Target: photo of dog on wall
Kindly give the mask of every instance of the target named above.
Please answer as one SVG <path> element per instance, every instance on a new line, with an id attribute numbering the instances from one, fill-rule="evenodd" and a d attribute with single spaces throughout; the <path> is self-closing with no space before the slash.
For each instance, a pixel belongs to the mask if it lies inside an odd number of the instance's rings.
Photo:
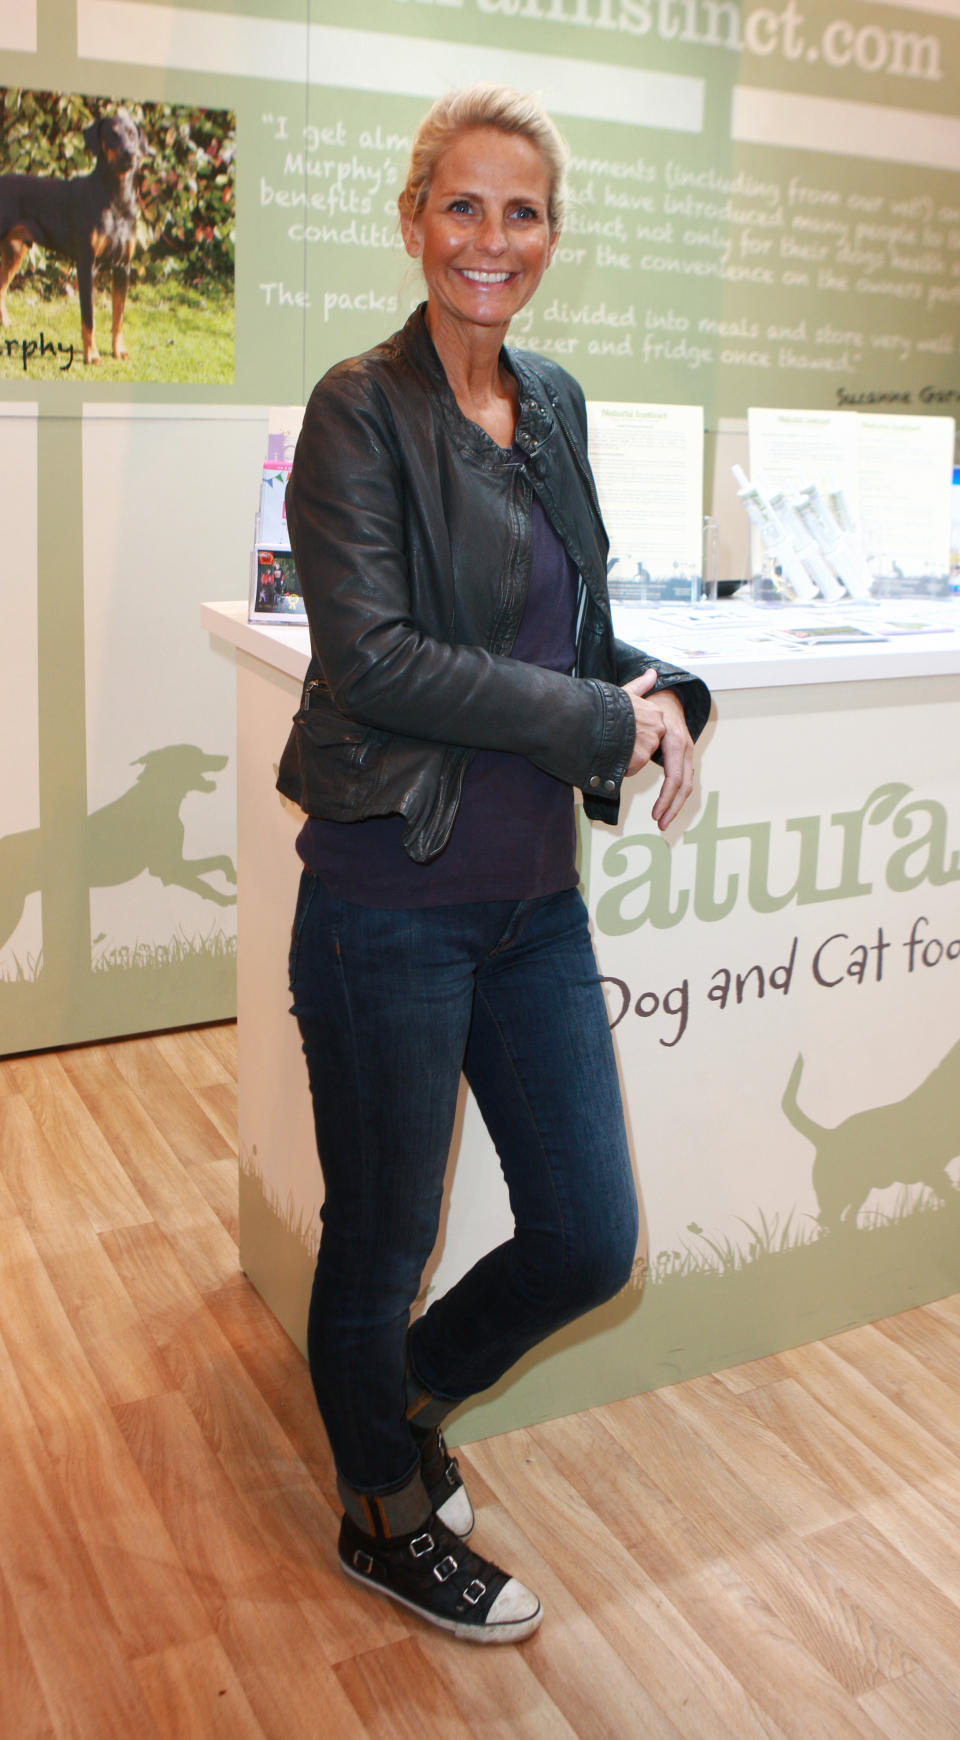
<path id="1" fill-rule="evenodd" d="M 235 118 L 232 111 L 0 88 L 0 378 L 164 381 L 220 384 L 232 381 L 234 369 Z"/>

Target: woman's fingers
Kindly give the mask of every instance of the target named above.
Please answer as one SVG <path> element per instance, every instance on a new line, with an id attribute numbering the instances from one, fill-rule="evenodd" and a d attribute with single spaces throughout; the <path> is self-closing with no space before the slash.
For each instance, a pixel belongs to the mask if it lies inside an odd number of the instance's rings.
<path id="1" fill-rule="evenodd" d="M 661 742 L 664 778 L 651 814 L 661 831 L 665 830 L 679 813 L 692 792 L 694 776 L 693 742 L 688 731 L 682 705 L 673 693 L 661 693 L 656 699 L 660 702 L 664 720 L 664 730 Z"/>
<path id="2" fill-rule="evenodd" d="M 635 718 L 635 737 L 633 750 L 626 771 L 628 776 L 638 772 L 650 759 L 659 747 L 665 727 L 663 715 L 659 706 L 660 695 L 653 701 L 648 701 L 645 697 L 657 680 L 656 670 L 649 669 L 624 686 L 624 692 L 628 694 L 633 706 Z"/>

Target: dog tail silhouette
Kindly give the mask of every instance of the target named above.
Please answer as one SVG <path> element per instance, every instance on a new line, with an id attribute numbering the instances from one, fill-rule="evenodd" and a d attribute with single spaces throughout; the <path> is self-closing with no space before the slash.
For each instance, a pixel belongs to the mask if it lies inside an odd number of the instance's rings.
<path id="1" fill-rule="evenodd" d="M 802 1133 L 815 1145 L 824 1133 L 824 1127 L 816 1123 L 801 1110 L 797 1102 L 797 1091 L 804 1067 L 803 1054 L 798 1054 L 781 1101 L 782 1108 L 788 1120 L 798 1132 Z"/>

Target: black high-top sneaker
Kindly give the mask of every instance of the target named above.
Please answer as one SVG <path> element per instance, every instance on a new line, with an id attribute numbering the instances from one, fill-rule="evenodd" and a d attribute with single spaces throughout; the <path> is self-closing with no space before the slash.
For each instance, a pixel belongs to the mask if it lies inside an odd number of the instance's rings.
<path id="1" fill-rule="evenodd" d="M 519 1581 L 469 1550 L 433 1512 L 415 1533 L 386 1540 L 363 1533 L 348 1515 L 343 1516 L 338 1547 L 340 1566 L 348 1576 L 418 1613 L 421 1617 L 465 1640 L 481 1643 L 517 1642 L 529 1636 L 539 1626 L 543 1611 L 538 1597 Z"/>

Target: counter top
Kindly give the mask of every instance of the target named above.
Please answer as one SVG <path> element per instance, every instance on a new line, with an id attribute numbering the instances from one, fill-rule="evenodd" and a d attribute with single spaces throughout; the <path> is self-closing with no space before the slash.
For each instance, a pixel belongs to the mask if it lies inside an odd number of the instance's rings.
<path id="1" fill-rule="evenodd" d="M 846 606 L 759 606 L 733 599 L 710 605 L 644 607 L 613 603 L 613 619 L 617 635 L 700 674 L 714 692 L 960 673 L 960 600 L 855 602 Z M 298 681 L 302 681 L 310 658 L 308 629 L 286 621 L 249 623 L 246 600 L 203 605 L 202 624 L 218 638 Z"/>

